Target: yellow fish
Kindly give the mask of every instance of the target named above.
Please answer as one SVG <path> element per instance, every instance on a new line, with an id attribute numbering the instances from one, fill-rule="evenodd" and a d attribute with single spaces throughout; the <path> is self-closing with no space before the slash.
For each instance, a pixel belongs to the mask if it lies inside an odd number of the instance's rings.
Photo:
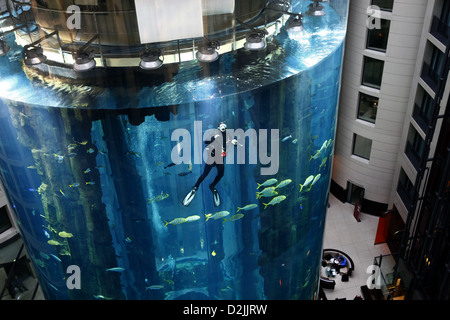
<path id="1" fill-rule="evenodd" d="M 186 222 L 188 221 L 184 218 L 176 218 L 169 222 L 165 221 L 163 222 L 165 222 L 165 226 L 170 225 L 168 224 L 176 225 L 181 224 Z"/>
<path id="2" fill-rule="evenodd" d="M 300 193 L 305 185 L 306 186 L 310 184 L 314 179 L 314 175 L 310 175 L 305 181 L 303 185 L 301 183 L 300 186 L 301 187 L 299 191 Z"/>
<path id="3" fill-rule="evenodd" d="M 251 204 L 247 205 L 241 208 L 241 207 L 236 208 L 238 209 L 237 212 L 239 212 L 241 210 L 251 210 L 257 207 L 259 205 L 255 204 Z"/>
<path id="4" fill-rule="evenodd" d="M 50 240 L 46 242 L 49 244 L 52 245 L 61 245 L 58 241 L 52 240 Z"/>
<path id="5" fill-rule="evenodd" d="M 260 192 L 256 192 L 257 199 L 262 198 L 260 197 L 270 194 L 272 194 L 275 190 L 277 188 L 273 187 L 266 187 L 265 189 Z"/>
<path id="6" fill-rule="evenodd" d="M 69 238 L 73 237 L 73 234 L 63 231 L 62 231 L 58 233 L 59 236 L 65 238 Z"/>
<path id="7" fill-rule="evenodd" d="M 193 216 L 188 216 L 186 219 L 187 222 L 192 222 L 200 219 L 200 216 L 198 215 L 191 215 Z"/>
<path id="8" fill-rule="evenodd" d="M 224 217 L 223 221 L 224 219 L 223 223 L 225 223 L 227 221 L 235 221 L 240 219 L 244 217 L 244 214 L 236 214 L 232 216 L 228 219 L 225 219 Z"/>
<path id="9" fill-rule="evenodd" d="M 322 174 L 319 174 L 315 176 L 314 179 L 311 184 L 308 191 L 311 190 L 312 186 L 320 179 L 321 175 Z"/>
<path id="10" fill-rule="evenodd" d="M 282 181 L 274 188 L 278 189 L 282 188 L 287 185 L 291 183 L 292 181 L 291 179 L 287 179 Z"/>
<path id="11" fill-rule="evenodd" d="M 126 154 L 134 155 L 135 156 L 140 157 L 142 156 L 138 153 L 133 151 L 127 151 Z"/>
<path id="12" fill-rule="evenodd" d="M 165 193 L 162 190 L 161 194 L 152 199 L 148 198 L 147 199 L 149 202 L 148 203 L 161 201 L 169 197 L 169 194 Z"/>
<path id="13" fill-rule="evenodd" d="M 263 209 L 266 209 L 268 205 L 274 205 L 279 203 L 286 199 L 286 196 L 282 195 L 280 196 L 278 196 L 274 198 L 267 204 L 263 203 L 263 205 L 266 207 Z"/>
<path id="14" fill-rule="evenodd" d="M 55 157 L 59 163 L 62 163 L 64 159 L 64 156 L 59 156 L 61 155 L 54 154 Z"/>
<path id="15" fill-rule="evenodd" d="M 322 154 L 320 150 L 318 150 L 315 154 L 311 156 L 309 161 L 311 161 L 313 159 L 318 159 L 321 155 Z"/>
<path id="16" fill-rule="evenodd" d="M 87 140 L 80 142 L 78 142 L 74 139 L 73 139 L 76 144 L 79 145 L 85 145 L 89 142 Z"/>
<path id="17" fill-rule="evenodd" d="M 207 221 L 212 218 L 216 220 L 220 218 L 222 218 L 230 214 L 229 213 L 228 211 L 221 211 L 219 212 L 218 212 L 212 215 L 213 214 L 207 214 L 205 215 L 206 219 L 206 221 Z"/>
<path id="18" fill-rule="evenodd" d="M 320 165 L 319 166 L 319 170 L 324 166 L 326 166 L 327 158 L 326 156 L 322 161 Z"/>
<path id="19" fill-rule="evenodd" d="M 278 182 L 276 178 L 275 180 L 273 177 L 273 179 L 269 179 L 265 181 L 265 182 L 261 184 L 257 183 L 258 187 L 256 188 L 259 189 L 261 187 L 267 187 L 274 184 Z"/>
<path id="20" fill-rule="evenodd" d="M 273 190 L 270 191 L 266 193 L 260 194 L 257 193 L 256 198 L 259 199 L 263 197 L 272 197 L 278 195 L 278 192 L 277 192 Z"/>

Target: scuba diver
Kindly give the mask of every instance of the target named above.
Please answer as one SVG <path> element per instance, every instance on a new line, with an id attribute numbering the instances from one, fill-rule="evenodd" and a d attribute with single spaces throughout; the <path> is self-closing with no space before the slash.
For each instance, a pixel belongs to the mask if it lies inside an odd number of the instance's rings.
<path id="1" fill-rule="evenodd" d="M 223 158 L 218 164 L 214 159 L 212 163 L 208 163 L 211 161 L 206 161 L 205 167 L 203 172 L 192 189 L 186 196 L 181 203 L 185 206 L 189 206 L 193 199 L 199 186 L 208 175 L 214 166 L 217 168 L 217 175 L 214 180 L 209 186 L 210 189 L 213 194 L 213 198 L 214 206 L 218 207 L 221 203 L 220 195 L 215 187 L 224 175 L 225 163 Z M 216 154 L 216 149 L 213 143 L 217 138 L 221 148 L 221 155 L 224 159 L 226 155 L 226 145 L 229 141 L 226 141 L 226 134 L 225 134 L 227 126 L 224 122 L 221 122 L 218 127 L 218 129 L 222 136 L 220 140 L 220 135 L 213 136 L 208 140 L 204 142 L 209 145 L 205 149 L 207 150 L 209 155 L 214 158 Z M 234 139 L 230 141 L 233 145 L 237 146 L 237 141 L 238 140 Z"/>

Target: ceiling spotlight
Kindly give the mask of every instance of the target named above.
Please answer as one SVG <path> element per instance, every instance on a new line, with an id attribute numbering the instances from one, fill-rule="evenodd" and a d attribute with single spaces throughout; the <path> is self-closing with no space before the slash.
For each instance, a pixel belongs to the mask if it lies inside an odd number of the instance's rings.
<path id="1" fill-rule="evenodd" d="M 84 52 L 78 53 L 74 56 L 75 62 L 73 65 L 73 69 L 78 72 L 82 72 L 91 70 L 92 69 L 96 66 L 96 63 L 94 59 L 95 55 L 93 51 L 89 52 L 91 53 Z"/>
<path id="2" fill-rule="evenodd" d="M 290 32 L 300 33 L 304 31 L 303 23 L 301 14 L 300 14 L 295 17 L 288 20 L 286 27 L 287 31 Z"/>
<path id="3" fill-rule="evenodd" d="M 29 47 L 25 49 L 25 54 L 24 63 L 29 66 L 40 64 L 46 62 L 47 58 L 43 53 L 43 49 L 40 47 Z"/>
<path id="4" fill-rule="evenodd" d="M 210 63 L 217 60 L 219 57 L 219 53 L 215 50 L 220 48 L 218 41 L 213 41 L 200 45 L 196 54 L 196 57 L 198 61 L 206 63 Z"/>
<path id="5" fill-rule="evenodd" d="M 73 69 L 78 72 L 83 72 L 91 70 L 96 66 L 96 63 L 94 59 L 95 55 L 94 51 L 92 49 L 89 53 L 86 50 L 90 45 L 93 41 L 99 38 L 98 34 L 97 34 L 88 41 L 80 48 L 76 51 L 73 55 L 75 62 L 73 65 Z"/>
<path id="6" fill-rule="evenodd" d="M 10 50 L 10 48 L 3 39 L 0 39 L 0 56 L 5 56 Z"/>
<path id="7" fill-rule="evenodd" d="M 315 1 L 308 6 L 309 7 L 308 11 L 305 12 L 306 15 L 311 16 L 315 16 L 315 17 L 319 16 L 323 16 L 326 14 L 323 10 L 324 7 L 318 2 L 323 2 L 319 0 L 313 0 Z"/>
<path id="8" fill-rule="evenodd" d="M 43 50 L 42 47 L 36 47 L 38 44 L 47 39 L 53 36 L 58 34 L 57 30 L 49 34 L 47 34 L 43 37 L 32 43 L 25 46 L 24 47 L 24 63 L 29 66 L 37 65 L 43 63 L 47 61 L 47 57 L 43 54 Z"/>
<path id="9" fill-rule="evenodd" d="M 244 44 L 244 48 L 248 50 L 261 50 L 265 49 L 267 45 L 265 39 L 265 37 L 266 33 L 260 30 L 255 30 L 253 31 L 247 35 L 246 40 Z"/>
<path id="10" fill-rule="evenodd" d="M 139 65 L 141 69 L 148 70 L 153 70 L 157 69 L 161 67 L 164 61 L 160 59 L 161 54 L 161 50 L 159 49 L 155 49 L 153 50 L 147 50 L 141 53 L 141 61 Z"/>

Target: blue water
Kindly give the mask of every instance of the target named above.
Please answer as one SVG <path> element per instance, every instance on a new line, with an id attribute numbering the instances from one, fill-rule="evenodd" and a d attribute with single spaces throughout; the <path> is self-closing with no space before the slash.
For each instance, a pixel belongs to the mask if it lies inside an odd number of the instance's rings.
<path id="1" fill-rule="evenodd" d="M 323 233 L 331 171 L 345 27 L 330 6 L 326 5 L 327 15 L 321 19 L 304 18 L 308 36 L 300 41 L 292 40 L 284 30 L 270 43 L 266 52 L 252 56 L 242 51 L 225 54 L 207 70 L 196 61 L 183 63 L 171 82 L 141 85 L 138 78 L 127 87 L 63 86 L 27 79 L 19 65 L 21 48 L 12 45 L 12 55 L 0 58 L 1 87 L 0 118 L 0 175 L 17 214 L 20 230 L 47 299 L 312 299 L 317 297 Z M 224 120 L 229 129 L 255 130 L 259 137 L 262 129 L 279 131 L 279 140 L 269 134 L 267 144 L 278 143 L 279 169 L 275 175 L 261 175 L 261 158 L 254 164 L 249 163 L 251 149 L 246 147 L 246 164 L 230 164 L 227 156 L 224 175 L 216 187 L 223 201 L 219 208 L 214 207 L 209 185 L 217 173 L 215 167 L 201 185 L 189 207 L 182 206 L 181 202 L 203 171 L 205 163 L 194 163 L 194 157 L 202 154 L 204 144 L 198 144 L 194 136 L 215 127 Z M 174 131 L 181 128 L 191 134 L 191 162 L 170 166 L 178 142 L 170 140 Z M 256 199 L 257 185 L 274 178 L 279 182 L 291 178 L 291 183 L 276 191 L 287 198 L 282 202 L 264 207 L 274 197 Z M 79 266 L 81 273 L 81 289 L 68 289 L 66 269 L 71 265 Z M 199 216 L 198 220 L 177 224 L 165 224 L 175 219 Z M 209 219 L 204 215 L 229 211 L 225 219 Z M 317 178 L 315 184 L 299 189 L 310 175 Z M 303 8 L 310 2 L 296 1 L 293 9 Z M 237 210 L 249 204 L 258 205 L 250 210 Z M 195 131 L 200 121 L 202 130 Z"/>

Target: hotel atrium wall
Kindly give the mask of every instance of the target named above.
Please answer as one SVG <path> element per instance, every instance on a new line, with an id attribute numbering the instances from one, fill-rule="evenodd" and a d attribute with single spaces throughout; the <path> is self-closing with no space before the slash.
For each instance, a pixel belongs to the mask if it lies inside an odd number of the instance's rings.
<path id="1" fill-rule="evenodd" d="M 405 147 L 405 132 L 409 127 L 410 108 L 414 105 L 416 87 L 422 64 L 424 41 L 427 37 L 422 33 L 429 31 L 428 6 L 429 1 L 393 1 L 393 7 L 375 12 L 370 10 L 373 1 L 368 0 L 352 1 L 349 13 L 350 24 L 346 44 L 347 48 L 345 57 L 338 125 L 336 151 L 333 174 L 333 181 L 344 190 L 348 189 L 348 182 L 363 189 L 366 206 L 363 201 L 363 212 L 373 211 L 378 215 L 393 207 L 398 178 L 399 163 L 404 164 L 408 160 L 401 158 Z M 377 102 L 372 108 L 363 109 L 366 99 Z M 375 21 L 381 21 L 381 26 L 371 25 Z M 392 2 L 377 2 L 380 6 Z M 374 34 L 377 42 L 370 42 Z"/>
<path id="2" fill-rule="evenodd" d="M 322 253 L 322 241 L 329 194 L 348 7 L 348 0 L 332 0 L 322 3 L 325 16 L 306 16 L 310 1 L 293 0 L 289 2 L 274 1 L 276 8 L 303 14 L 303 32 L 295 32 L 288 28 L 293 16 L 264 8 L 264 3 L 253 0 L 254 8 L 245 8 L 236 0 L 233 12 L 214 19 L 215 15 L 203 16 L 204 36 L 141 44 L 144 32 L 140 27 L 116 24 L 112 32 L 120 34 L 118 43 L 113 43 L 102 35 L 88 33 L 75 41 L 69 33 L 60 31 L 34 46 L 42 48 L 47 60 L 34 66 L 25 63 L 29 29 L 33 28 L 33 42 L 53 33 L 50 26 L 62 27 L 48 19 L 64 16 L 64 1 L 58 1 L 60 8 L 44 8 L 41 1 L 32 1 L 30 5 L 36 20 L 2 37 L 11 51 L 0 59 L 0 176 L 46 299 L 317 299 Z M 189 207 L 181 203 L 205 169 L 203 136 L 208 129 L 215 129 L 224 121 L 228 129 L 241 130 L 248 136 L 238 140 L 238 145 L 227 144 L 223 178 L 216 185 L 222 203 L 216 208 L 209 186 L 218 173 L 215 167 L 200 185 Z M 220 45 L 218 59 L 209 63 L 198 61 L 196 53 L 204 40 L 219 40 L 221 34 L 224 40 Z M 74 72 L 72 65 L 84 42 L 93 53 L 97 67 L 84 72 Z M 163 65 L 154 70 L 139 69 L 140 53 L 153 47 L 161 49 Z M 266 48 L 255 51 L 244 48 L 245 35 L 253 29 L 267 29 Z M 136 6 L 104 8 L 111 15 L 138 15 L 138 0 Z M 229 20 L 221 32 L 207 32 L 213 21 Z M 243 150 L 245 163 L 236 163 Z M 75 287 L 78 273 L 81 277 L 80 288 Z M 200 1 L 185 1 L 194 8 Z M 83 15 L 92 8 L 81 6 Z M 186 161 L 175 165 L 180 157 Z M 38 11 L 50 12 L 48 17 Z"/>

